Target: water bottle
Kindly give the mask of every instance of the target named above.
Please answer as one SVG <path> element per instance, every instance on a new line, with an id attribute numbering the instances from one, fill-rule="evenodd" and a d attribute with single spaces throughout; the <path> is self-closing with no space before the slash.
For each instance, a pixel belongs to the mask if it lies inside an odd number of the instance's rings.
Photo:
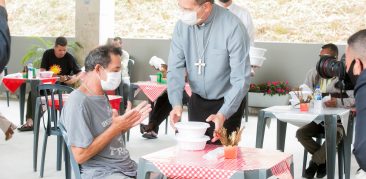
<path id="1" fill-rule="evenodd" d="M 318 85 L 315 90 L 314 93 L 314 112 L 319 114 L 320 113 L 322 112 L 322 93 L 320 89 L 319 85 Z"/>
<path id="2" fill-rule="evenodd" d="M 28 63 L 27 67 L 28 69 L 28 79 L 32 79 L 33 77 L 33 67 L 32 63 Z"/>

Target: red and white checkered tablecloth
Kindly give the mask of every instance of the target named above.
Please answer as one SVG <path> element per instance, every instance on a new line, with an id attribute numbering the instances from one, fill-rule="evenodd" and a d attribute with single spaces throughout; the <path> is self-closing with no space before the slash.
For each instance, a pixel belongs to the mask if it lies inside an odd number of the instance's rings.
<path id="1" fill-rule="evenodd" d="M 143 158 L 154 164 L 164 175 L 170 178 L 199 178 L 226 179 L 230 178 L 234 173 L 242 171 L 258 170 L 261 169 L 271 170 L 273 175 L 283 179 L 292 178 L 290 167 L 292 160 L 292 155 L 283 153 L 278 151 L 267 150 L 252 148 L 240 148 L 238 152 L 238 159 L 227 159 L 221 158 L 217 160 L 207 160 L 203 158 L 206 153 L 218 147 L 215 145 L 206 145 L 205 149 L 200 151 L 186 151 L 180 150 L 176 147 L 169 148 L 150 154 L 143 156 Z"/>
<path id="2" fill-rule="evenodd" d="M 161 96 L 167 89 L 167 85 L 165 84 L 160 84 L 156 82 L 146 81 L 142 81 L 144 82 L 139 82 L 133 83 L 139 87 L 139 88 L 136 92 L 136 94 L 141 90 L 148 98 L 151 102 L 155 102 L 159 96 Z M 186 83 L 184 88 L 188 95 L 191 96 L 192 92 L 190 87 L 188 83 Z"/>
<path id="3" fill-rule="evenodd" d="M 14 77 L 14 74 L 10 74 L 7 76 L 3 77 L 3 83 L 6 88 L 11 92 L 13 93 L 24 83 L 28 81 L 35 80 L 40 80 L 42 84 L 55 84 L 55 83 L 58 79 L 58 77 L 44 78 L 38 78 L 30 79 L 19 77 Z"/>
<path id="4" fill-rule="evenodd" d="M 135 83 L 139 88 L 148 98 L 151 102 L 155 102 L 159 96 L 163 94 L 167 89 L 167 85 L 165 84 L 161 84 L 154 82 L 147 81 L 145 82 L 139 82 Z"/>

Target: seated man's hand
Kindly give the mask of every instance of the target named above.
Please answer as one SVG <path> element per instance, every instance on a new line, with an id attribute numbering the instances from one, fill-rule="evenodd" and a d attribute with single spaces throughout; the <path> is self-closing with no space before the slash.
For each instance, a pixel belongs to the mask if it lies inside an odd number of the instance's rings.
<path id="1" fill-rule="evenodd" d="M 66 81 L 63 82 L 67 84 L 70 85 L 75 83 L 80 79 L 75 76 L 77 75 L 71 75 L 73 76 L 68 76 L 66 77 Z"/>
<path id="2" fill-rule="evenodd" d="M 61 82 L 65 82 L 69 80 L 71 78 L 69 76 L 65 75 L 60 75 L 59 78 L 60 83 Z"/>
<path id="3" fill-rule="evenodd" d="M 151 110 L 151 106 L 145 101 L 139 104 L 139 105 L 132 109 L 131 108 L 132 104 L 129 100 L 128 103 L 126 111 L 124 115 L 120 116 L 119 116 L 117 111 L 113 109 L 112 123 L 113 127 L 116 127 L 120 132 L 126 131 L 131 128 L 141 123 L 148 115 Z"/>
<path id="4" fill-rule="evenodd" d="M 148 116 L 152 109 L 150 104 L 149 104 L 145 101 L 142 102 L 134 108 L 132 109 L 131 110 L 132 106 L 132 104 L 129 100 L 127 103 L 127 105 L 126 112 L 131 111 L 138 111 L 141 116 L 139 120 L 134 123 L 132 127 L 133 127 L 140 124 L 144 119 Z"/>
<path id="5" fill-rule="evenodd" d="M 325 106 L 328 107 L 337 107 L 337 99 L 332 97 L 330 100 L 324 102 Z"/>

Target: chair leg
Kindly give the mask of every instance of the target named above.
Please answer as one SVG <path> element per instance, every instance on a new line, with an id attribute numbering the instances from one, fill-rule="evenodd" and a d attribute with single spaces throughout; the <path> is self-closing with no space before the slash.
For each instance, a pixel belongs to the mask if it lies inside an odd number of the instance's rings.
<path id="1" fill-rule="evenodd" d="M 70 158 L 67 147 L 66 143 L 65 142 L 63 146 L 64 148 L 64 152 L 65 168 L 65 173 L 66 179 L 71 179 L 71 167 Z"/>
<path id="2" fill-rule="evenodd" d="M 129 141 L 130 134 L 130 130 L 128 130 L 127 133 L 127 141 Z"/>
<path id="3" fill-rule="evenodd" d="M 7 103 L 8 108 L 10 106 L 9 103 L 9 91 L 6 91 Z"/>
<path id="4" fill-rule="evenodd" d="M 40 173 L 40 177 L 43 178 L 44 174 L 44 170 L 45 158 L 46 154 L 47 142 L 48 136 L 47 132 L 45 132 L 44 137 L 43 147 L 42 152 L 41 164 Z"/>
<path id="5" fill-rule="evenodd" d="M 343 141 L 341 141 L 338 146 L 338 163 L 339 179 L 343 179 L 344 169 L 344 146 Z"/>
<path id="6" fill-rule="evenodd" d="M 56 167 L 57 171 L 60 171 L 61 170 L 62 158 L 62 145 L 63 141 L 61 136 L 57 136 L 57 152 L 56 156 L 57 154 Z"/>
<path id="7" fill-rule="evenodd" d="M 168 124 L 168 118 L 166 118 L 165 129 L 165 133 L 167 136 Z"/>
<path id="8" fill-rule="evenodd" d="M 39 117 L 41 113 L 41 107 L 40 100 L 38 97 L 36 101 L 35 112 L 35 117 L 33 121 L 34 123 L 33 122 L 34 131 L 33 129 L 34 134 L 33 149 L 33 168 L 36 173 L 37 167 L 38 153 L 38 149 L 39 133 L 39 129 L 41 117 Z"/>
<path id="9" fill-rule="evenodd" d="M 305 172 L 307 164 L 307 159 L 308 151 L 307 153 L 306 149 L 304 149 L 303 162 L 302 173 L 302 177 L 305 177 Z"/>

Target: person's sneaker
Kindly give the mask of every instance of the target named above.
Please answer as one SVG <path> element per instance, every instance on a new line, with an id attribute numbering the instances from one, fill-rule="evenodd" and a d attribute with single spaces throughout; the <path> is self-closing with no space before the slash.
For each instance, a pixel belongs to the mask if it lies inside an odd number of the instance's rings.
<path id="1" fill-rule="evenodd" d="M 157 134 L 153 131 L 149 131 L 151 132 L 146 132 L 141 136 L 147 139 L 156 139 L 157 138 Z"/>
<path id="2" fill-rule="evenodd" d="M 309 167 L 305 170 L 304 177 L 308 179 L 310 179 L 314 178 L 316 171 L 317 173 L 318 166 L 315 162 L 311 161 L 309 163 Z"/>
<path id="3" fill-rule="evenodd" d="M 366 172 L 360 168 L 359 168 L 356 173 L 355 178 L 358 179 L 365 179 L 366 177 Z"/>
<path id="4" fill-rule="evenodd" d="M 326 176 L 327 175 L 326 168 L 326 164 L 324 163 L 325 164 L 321 164 L 318 166 L 317 173 L 316 177 L 318 178 L 322 178 Z"/>

